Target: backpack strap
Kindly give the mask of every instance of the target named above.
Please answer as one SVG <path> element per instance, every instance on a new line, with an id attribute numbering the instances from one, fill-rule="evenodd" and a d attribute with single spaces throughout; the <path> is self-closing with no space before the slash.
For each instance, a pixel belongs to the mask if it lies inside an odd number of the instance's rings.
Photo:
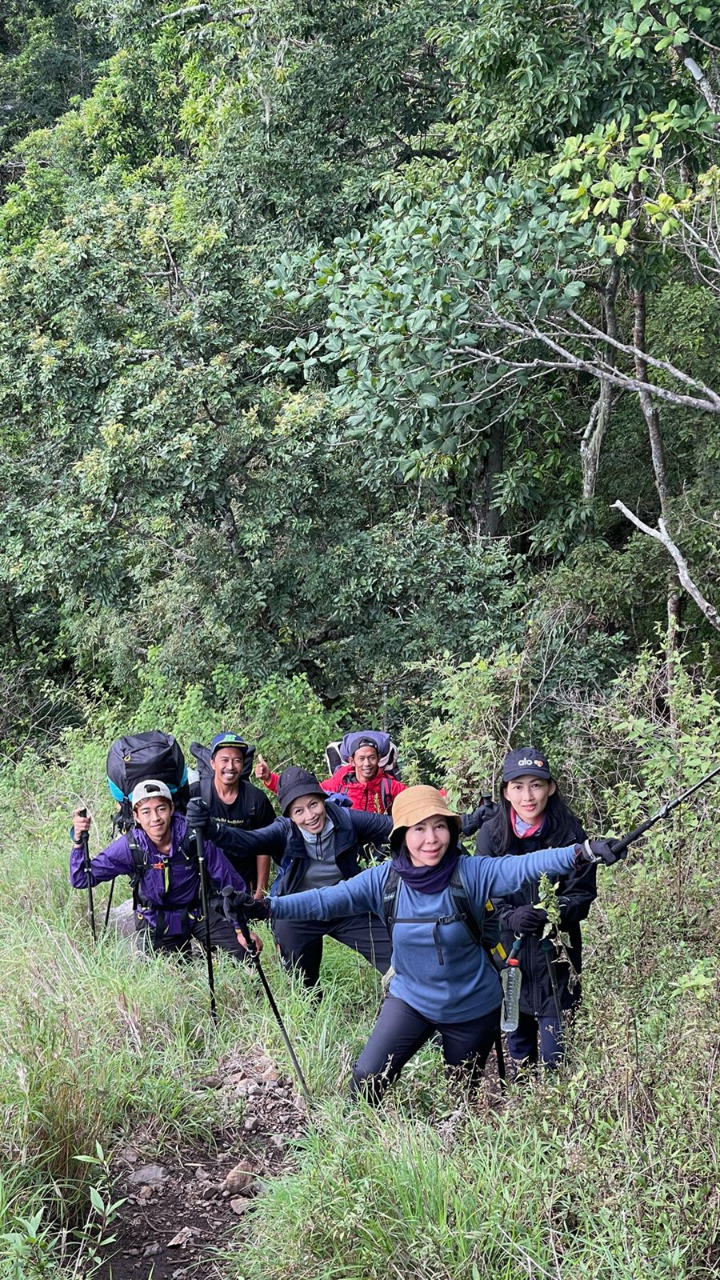
<path id="1" fill-rule="evenodd" d="M 383 891 L 382 906 L 383 917 L 390 939 L 392 939 L 392 933 L 396 918 L 397 900 L 399 892 L 400 878 L 396 869 L 390 864 Z"/>
<path id="2" fill-rule="evenodd" d="M 146 905 L 141 901 L 139 888 L 142 877 L 147 864 L 146 854 L 134 837 L 131 829 L 126 836 L 133 861 L 133 870 L 129 878 L 133 892 L 133 912 L 137 911 L 139 905 Z"/>
<path id="3" fill-rule="evenodd" d="M 474 940 L 481 946 L 485 945 L 482 925 L 478 921 L 474 913 L 460 870 L 460 861 L 455 865 L 449 885 L 449 889 L 456 916 L 466 927 Z"/>
<path id="4" fill-rule="evenodd" d="M 213 775 L 211 771 L 201 771 L 199 779 L 200 793 L 201 798 L 212 812 L 213 792 Z"/>
<path id="5" fill-rule="evenodd" d="M 454 910 L 453 915 L 445 917 L 435 923 L 434 936 L 438 923 L 446 924 L 458 920 L 464 924 L 474 941 L 484 949 L 494 964 L 499 965 L 506 957 L 500 942 L 499 931 L 499 924 L 492 920 L 487 928 L 485 923 L 495 912 L 490 902 L 486 905 L 482 922 L 478 921 L 469 898 L 460 867 L 459 861 L 455 867 L 449 885 L 449 889 Z M 391 864 L 384 886 L 382 902 L 383 916 L 390 939 L 397 919 L 397 902 L 400 884 L 400 876 Z M 437 938 L 436 945 L 440 954 Z"/>

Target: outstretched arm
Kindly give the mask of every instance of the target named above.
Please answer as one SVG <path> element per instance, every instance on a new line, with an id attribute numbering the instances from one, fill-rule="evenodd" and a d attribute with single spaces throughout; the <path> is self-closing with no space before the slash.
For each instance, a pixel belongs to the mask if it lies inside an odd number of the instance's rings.
<path id="1" fill-rule="evenodd" d="M 350 810 L 349 814 L 356 834 L 362 842 L 368 842 L 377 841 L 381 843 L 387 840 L 392 830 L 393 820 L 391 816 L 356 810 Z"/>
<path id="2" fill-rule="evenodd" d="M 526 884 L 538 880 L 542 874 L 557 875 L 567 874 L 576 867 L 576 845 L 558 849 L 551 849 L 526 854 L 521 857 L 506 855 L 497 858 L 485 857 L 468 858 L 463 867 L 473 898 L 483 903 L 489 899 L 517 892 Z"/>
<path id="3" fill-rule="evenodd" d="M 325 888 L 273 897 L 269 899 L 273 917 L 283 919 L 326 920 L 369 912 L 382 917 L 382 898 L 384 882 L 388 872 L 388 864 L 384 863 L 365 870 L 347 881 Z"/>
<path id="4" fill-rule="evenodd" d="M 205 845 L 205 854 L 208 872 L 211 879 L 221 890 L 227 886 L 238 892 L 246 893 L 248 888 L 240 875 L 232 866 L 221 850 L 214 841 L 208 841 Z"/>

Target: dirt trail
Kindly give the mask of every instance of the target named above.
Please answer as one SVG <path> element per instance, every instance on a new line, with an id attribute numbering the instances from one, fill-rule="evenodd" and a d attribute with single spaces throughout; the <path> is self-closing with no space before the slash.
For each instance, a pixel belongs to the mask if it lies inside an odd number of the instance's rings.
<path id="1" fill-rule="evenodd" d="M 306 1124 L 306 1109 L 293 1084 L 263 1050 L 259 1049 L 223 1061 L 217 1075 L 205 1080 L 206 1086 L 229 1091 L 234 1101 L 244 1097 L 246 1104 L 242 1129 L 230 1139 L 227 1134 L 217 1150 L 196 1147 L 174 1152 L 157 1152 L 139 1139 L 116 1152 L 112 1169 L 117 1178 L 112 1198 L 127 1197 L 113 1226 L 115 1241 L 99 1274 L 101 1280 L 220 1280 L 223 1274 L 216 1251 L 227 1249 L 243 1220 L 252 1214 L 268 1178 L 277 1175 L 287 1161 L 287 1143 L 302 1132 Z"/>

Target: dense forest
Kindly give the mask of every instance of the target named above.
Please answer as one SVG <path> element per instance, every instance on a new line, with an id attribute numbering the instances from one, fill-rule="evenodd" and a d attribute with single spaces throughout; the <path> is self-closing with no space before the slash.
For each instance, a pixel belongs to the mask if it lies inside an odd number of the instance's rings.
<path id="1" fill-rule="evenodd" d="M 176 687 L 299 676 L 340 716 L 382 714 L 395 730 L 435 681 L 423 668 L 440 654 L 457 663 L 530 649 L 552 631 L 557 683 L 604 684 L 649 644 L 715 663 L 718 583 L 717 348 L 719 327 L 717 15 L 701 4 L 579 3 L 264 0 L 247 6 L 12 2 L 1 24 L 0 368 L 5 536 L 0 550 L 3 737 L 11 754 L 30 727 L 78 723 L 79 709 L 98 696 L 137 707 L 144 678 Z"/>
<path id="2" fill-rule="evenodd" d="M 171 999 L 124 971 L 121 950 L 90 952 L 81 908 L 66 888 L 66 827 L 76 798 L 109 818 L 102 768 L 109 740 L 128 728 L 173 730 L 184 744 L 241 726 L 273 764 L 319 765 L 328 739 L 366 722 L 394 734 L 406 781 L 433 780 L 466 806 L 496 784 L 504 750 L 532 739 L 550 751 L 569 797 L 595 831 L 623 831 L 713 766 L 720 739 L 720 10 L 679 0 L 210 0 L 5 0 L 0 19 L 0 721 L 2 836 L 15 855 L 2 869 L 2 953 L 13 993 L 1 1015 L 7 1107 L 0 1196 L 0 1278 L 95 1275 L 88 1227 L 74 1255 L 65 1233 L 86 1221 L 88 1178 L 73 1165 L 139 1123 L 161 1144 L 185 1116 L 196 1138 L 234 1123 L 189 1082 L 230 1053 L 234 1029 L 202 1029 L 205 993 L 170 975 Z M 411 1277 L 702 1280 L 718 1267 L 717 1132 L 717 806 L 711 793 L 651 837 L 637 863 L 615 882 L 593 928 L 584 1049 L 570 1066 L 565 1093 L 543 1084 L 497 1126 L 496 1102 L 459 1120 L 443 1088 L 400 1092 L 396 1126 L 331 1109 L 346 1060 L 314 1052 L 358 1033 L 378 991 L 337 959 L 337 985 L 320 1008 L 292 991 L 289 1016 L 312 1087 L 331 1099 L 321 1135 L 313 1129 L 289 1183 L 279 1180 L 247 1248 L 222 1274 L 279 1280 Z M 221 997 L 256 1040 L 282 1053 L 251 997 L 221 968 Z M 359 1229 L 368 1202 L 395 1244 Z M 492 1187 L 479 1222 L 472 1187 Z M 352 1177 L 344 1178 L 348 1132 L 355 1142 Z"/>

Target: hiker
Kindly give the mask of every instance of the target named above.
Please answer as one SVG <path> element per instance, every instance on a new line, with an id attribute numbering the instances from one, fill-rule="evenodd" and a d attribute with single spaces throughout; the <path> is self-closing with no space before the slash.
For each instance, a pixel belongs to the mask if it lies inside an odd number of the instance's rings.
<path id="1" fill-rule="evenodd" d="M 209 750 L 194 743 L 191 749 L 200 766 L 198 779 L 190 785 L 190 795 L 202 797 L 214 818 L 225 825 L 246 830 L 255 830 L 268 826 L 275 820 L 276 814 L 266 795 L 243 776 L 254 750 L 241 735 L 234 733 L 218 733 L 212 739 Z M 266 855 L 241 855 L 225 852 L 228 859 L 242 877 L 250 891 L 261 897 L 267 892 L 271 858 Z"/>
<path id="2" fill-rule="evenodd" d="M 405 789 L 405 785 L 382 765 L 393 749 L 389 735 L 380 731 L 364 730 L 346 734 L 339 746 L 339 758 L 348 762 L 341 763 L 331 776 L 320 784 L 324 792 L 346 794 L 349 798 L 354 810 L 384 814 L 390 813 L 395 797 Z M 271 770 L 263 758 L 259 755 L 254 774 L 272 793 L 277 793 L 279 775 Z"/>
<path id="3" fill-rule="evenodd" d="M 186 847 L 187 819 L 175 812 L 170 788 L 163 781 L 148 779 L 136 786 L 131 795 L 132 811 L 135 825 L 129 833 L 121 836 L 90 861 L 90 874 L 93 885 L 126 874 L 137 884 L 136 928 L 142 935 L 142 942 L 155 951 L 178 953 L 183 957 L 190 957 L 192 936 L 205 942 L 205 928 L 200 899 L 200 880 L 194 845 Z M 206 864 L 210 881 L 220 889 L 228 886 L 245 894 L 247 885 L 219 848 L 209 841 L 205 845 Z M 76 809 L 73 818 L 70 881 L 73 888 L 82 889 L 88 887 L 88 875 L 83 864 L 84 855 L 82 834 L 90 830 L 91 818 L 84 810 Z M 226 950 L 237 959 L 246 959 L 247 953 L 235 931 L 220 911 L 210 911 L 210 945 Z"/>
<path id="4" fill-rule="evenodd" d="M 297 766 L 290 766 L 279 775 L 277 794 L 282 814 L 272 825 L 252 832 L 217 825 L 202 799 L 192 799 L 187 809 L 189 827 L 203 829 L 207 838 L 224 849 L 229 856 L 268 855 L 281 865 L 271 891 L 274 896 L 293 896 L 305 890 L 334 885 L 359 875 L 363 844 L 386 839 L 392 827 L 391 817 L 353 810 L 344 799 L 331 801 L 314 774 Z M 285 966 L 297 970 L 307 989 L 318 984 L 324 937 L 331 937 L 357 951 L 382 974 L 390 965 L 390 940 L 383 922 L 372 920 L 365 912 L 342 912 L 338 917 L 317 921 L 278 920 L 274 932 Z"/>
<path id="5" fill-rule="evenodd" d="M 540 1060 L 546 1067 L 555 1068 L 563 1058 L 563 1030 L 581 997 L 577 976 L 581 970 L 581 921 L 585 919 L 597 894 L 595 866 L 590 864 L 573 868 L 559 879 L 557 894 L 560 907 L 560 929 L 569 936 L 565 955 L 542 936 L 548 922 L 547 912 L 538 906 L 539 879 L 529 877 L 521 887 L 492 901 L 501 927 L 501 941 L 508 954 L 517 935 L 523 938 L 518 957 L 522 976 L 518 1030 L 508 1034 L 508 1049 L 517 1066 L 534 1066 Z M 507 854 L 521 862 L 536 851 L 585 841 L 587 835 L 580 822 L 563 801 L 545 753 L 529 745 L 507 753 L 503 763 L 502 801 L 495 817 L 481 828 L 476 841 L 476 854 L 507 859 Z"/>
<path id="6" fill-rule="evenodd" d="M 274 929 L 285 924 L 332 921 L 369 912 L 384 920 L 386 891 L 391 872 L 399 878 L 392 923 L 392 977 L 374 1029 L 353 1070 L 353 1087 L 376 1103 L 410 1058 L 438 1032 L 448 1067 L 463 1067 L 472 1082 L 479 1076 L 499 1030 L 501 987 L 499 973 L 464 922 L 449 886 L 458 867 L 469 904 L 481 916 L 488 898 L 515 892 L 527 881 L 536 881 L 541 874 L 561 875 L 601 860 L 609 864 L 617 860 L 612 841 L 593 841 L 532 853 L 523 858 L 475 858 L 459 853 L 461 820 L 438 790 L 425 785 L 407 788 L 395 801 L 391 839 L 392 861 L 370 867 L 345 882 L 301 892 L 274 892 L 261 902 L 249 897 L 241 907 L 248 919 L 272 918 Z"/>

